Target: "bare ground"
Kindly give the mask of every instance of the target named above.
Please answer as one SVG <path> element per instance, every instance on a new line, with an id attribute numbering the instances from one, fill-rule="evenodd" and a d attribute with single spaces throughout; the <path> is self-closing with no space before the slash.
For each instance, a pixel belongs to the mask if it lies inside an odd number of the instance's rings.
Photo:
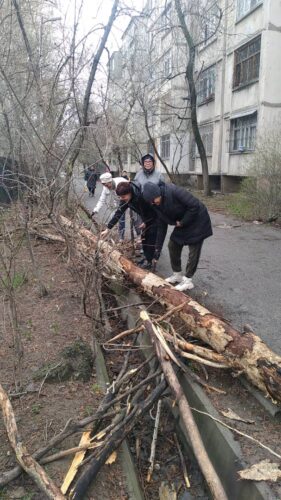
<path id="1" fill-rule="evenodd" d="M 70 418 L 79 419 L 93 413 L 103 395 L 100 387 L 97 383 L 94 369 L 90 381 L 86 382 L 75 380 L 53 383 L 34 382 L 32 377 L 34 373 L 42 364 L 55 362 L 59 351 L 80 337 L 90 344 L 92 339 L 91 323 L 83 314 L 77 283 L 73 278 L 62 254 L 62 246 L 38 242 L 35 248 L 35 256 L 41 270 L 43 280 L 50 293 L 44 298 L 39 298 L 37 282 L 33 276 L 27 251 L 23 248 L 20 255 L 20 264 L 17 272 L 27 274 L 27 281 L 17 291 L 20 325 L 24 347 L 24 364 L 22 382 L 23 391 L 27 393 L 17 398 L 13 398 L 12 402 L 20 434 L 29 452 L 33 452 L 61 430 Z M 1 339 L 0 380 L 6 391 L 14 393 L 22 390 L 16 387 L 14 377 L 14 367 L 16 360 L 13 344 L 13 336 L 10 328 L 7 303 L 2 295 L 0 305 L 0 335 Z M 128 498 L 120 464 L 118 459 L 116 464 L 105 467 L 95 483 L 94 492 L 87 498 L 94 499 L 124 499 Z M 18 480 L 14 481 L 0 492 L 0 498 L 22 498 L 26 500 L 41 500 L 45 497 L 26 476 L 22 475 Z M 0 471 L 5 471 L 13 467 L 16 462 L 8 441 L 3 422 L 0 416 Z M 72 460 L 68 458 L 45 467 L 47 471 L 59 487 Z M 81 436 L 77 435 L 62 444 L 63 449 L 78 445 Z"/>

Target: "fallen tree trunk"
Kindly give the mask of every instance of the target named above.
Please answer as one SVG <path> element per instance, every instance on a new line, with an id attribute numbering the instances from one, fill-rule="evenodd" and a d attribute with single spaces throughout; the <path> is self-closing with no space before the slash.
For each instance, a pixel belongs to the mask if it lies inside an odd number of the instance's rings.
<path id="1" fill-rule="evenodd" d="M 9 440 L 11 445 L 15 452 L 17 460 L 21 466 L 35 482 L 38 486 L 50 499 L 63 500 L 65 497 L 50 479 L 44 470 L 27 451 L 19 436 L 12 406 L 6 393 L 0 383 L 0 402 L 2 409 L 3 417 Z"/>
<path id="2" fill-rule="evenodd" d="M 228 500 L 221 482 L 211 462 L 202 442 L 202 440 L 196 424 L 193 417 L 190 407 L 178 379 L 171 361 L 168 356 L 161 343 L 155 326 L 152 324 L 146 311 L 142 311 L 140 316 L 151 339 L 156 351 L 160 363 L 167 382 L 169 385 L 177 403 L 182 421 L 191 443 L 193 451 L 198 463 L 212 494 L 212 497 L 216 500 Z"/>
<path id="3" fill-rule="evenodd" d="M 210 346 L 217 352 L 223 355 L 229 366 L 242 373 L 268 397 L 272 397 L 276 401 L 281 402 L 281 357 L 274 353 L 258 336 L 251 332 L 241 333 L 222 319 L 218 317 L 187 295 L 177 290 L 158 276 L 138 267 L 116 250 L 107 242 L 99 239 L 86 229 L 80 228 L 64 217 L 60 217 L 61 228 L 69 228 L 75 231 L 75 240 L 80 235 L 88 247 L 88 252 L 98 248 L 104 257 L 105 263 L 113 269 L 115 273 L 119 272 L 123 273 L 136 285 L 152 297 L 158 299 L 160 303 L 168 307 L 174 307 L 183 303 L 183 307 L 179 309 L 178 314 L 187 325 L 193 336 L 200 339 Z"/>

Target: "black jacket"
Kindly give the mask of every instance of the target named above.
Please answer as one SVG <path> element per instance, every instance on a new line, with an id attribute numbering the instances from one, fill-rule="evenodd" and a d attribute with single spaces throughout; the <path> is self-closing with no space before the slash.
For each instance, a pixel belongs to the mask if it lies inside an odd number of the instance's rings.
<path id="1" fill-rule="evenodd" d="M 84 176 L 84 179 L 87 183 L 87 187 L 89 188 L 93 188 L 97 185 L 96 184 L 98 178 L 98 175 L 95 170 L 87 169 Z"/>
<path id="2" fill-rule="evenodd" d="M 175 225 L 177 220 L 181 222 L 182 227 L 175 227 L 171 235 L 170 239 L 180 245 L 184 245 L 195 244 L 203 240 L 212 235 L 212 228 L 210 218 L 207 209 L 204 204 L 195 197 L 189 192 L 184 189 L 173 184 L 167 184 L 160 186 L 162 201 L 159 207 L 154 205 L 153 207 L 158 216 L 157 223 L 157 230 L 156 253 L 156 258 L 160 255 L 166 235 L 168 225 Z"/>
<path id="3" fill-rule="evenodd" d="M 140 215 L 142 220 L 146 225 L 150 225 L 156 221 L 157 215 L 149 204 L 145 202 L 142 196 L 140 188 L 131 181 L 131 186 L 133 191 L 131 200 L 129 202 L 125 202 L 121 201 L 118 208 L 109 222 L 108 221 L 107 227 L 110 229 L 115 226 L 115 225 L 128 208 L 130 208 L 134 211 L 139 215 Z"/>

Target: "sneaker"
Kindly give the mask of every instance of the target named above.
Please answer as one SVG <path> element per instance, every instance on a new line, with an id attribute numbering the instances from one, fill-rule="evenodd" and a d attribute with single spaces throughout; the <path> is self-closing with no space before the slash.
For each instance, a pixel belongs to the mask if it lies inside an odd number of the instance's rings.
<path id="1" fill-rule="evenodd" d="M 172 284 L 179 283 L 182 281 L 183 277 L 183 276 L 182 272 L 174 272 L 173 275 L 165 279 L 165 281 Z"/>
<path id="2" fill-rule="evenodd" d="M 193 285 L 192 279 L 184 276 L 179 284 L 176 286 L 175 287 L 176 290 L 181 291 L 190 290 L 194 288 L 194 283 Z"/>

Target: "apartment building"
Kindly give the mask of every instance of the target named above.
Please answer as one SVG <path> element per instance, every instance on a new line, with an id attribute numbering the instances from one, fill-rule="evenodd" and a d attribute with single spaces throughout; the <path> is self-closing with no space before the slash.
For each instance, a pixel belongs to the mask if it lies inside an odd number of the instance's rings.
<path id="1" fill-rule="evenodd" d="M 281 5 L 279 0 L 225 0 L 209 3 L 199 4 L 196 21 L 190 28 L 196 43 L 195 77 L 197 88 L 197 113 L 200 130 L 208 157 L 211 185 L 226 192 L 237 188 L 241 179 L 248 174 L 249 164 L 258 140 L 262 140 L 271 131 L 281 126 Z M 134 21 L 134 32 L 130 24 L 123 36 L 124 44 L 120 52 L 120 63 L 124 69 L 128 62 L 128 46 L 140 38 L 145 49 L 142 56 L 136 58 L 139 89 L 142 93 L 143 108 L 138 104 L 132 111 L 129 121 L 137 123 L 127 141 L 127 162 L 132 172 L 139 167 L 130 152 L 129 144 L 134 138 L 140 152 L 148 151 L 152 143 L 156 146 L 167 168 L 175 173 L 184 174 L 196 180 L 200 187 L 202 183 L 202 169 L 190 126 L 189 97 L 184 75 L 188 54 L 186 43 L 179 27 L 173 2 L 150 0 L 143 12 L 141 23 Z M 134 81 L 134 70 L 129 76 L 123 71 L 120 79 Z M 186 19 L 189 24 L 190 5 L 186 4 Z M 142 114 L 146 112 L 146 125 Z M 165 169 L 159 161 L 159 168 Z"/>

